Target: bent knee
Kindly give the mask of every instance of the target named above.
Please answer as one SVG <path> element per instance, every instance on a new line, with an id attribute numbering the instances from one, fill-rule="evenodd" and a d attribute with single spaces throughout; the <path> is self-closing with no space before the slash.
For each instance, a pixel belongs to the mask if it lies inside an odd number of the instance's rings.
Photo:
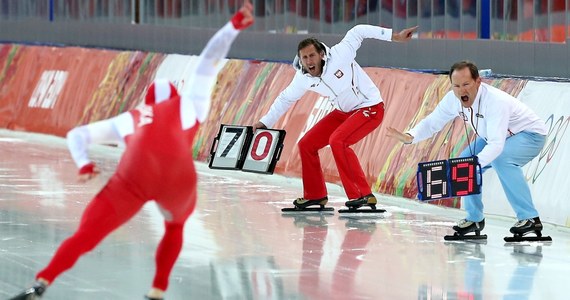
<path id="1" fill-rule="evenodd" d="M 312 139 L 309 138 L 305 135 L 304 137 L 300 139 L 297 145 L 300 151 L 302 152 L 311 151 L 315 151 L 319 150 L 319 148 Z"/>
<path id="2" fill-rule="evenodd" d="M 331 148 L 335 149 L 344 148 L 348 146 L 348 145 L 345 141 L 344 137 L 334 134 L 329 138 L 329 144 Z"/>
<path id="3" fill-rule="evenodd" d="M 504 159 L 499 157 L 492 162 L 491 165 L 495 170 L 505 168 L 520 168 L 520 165 L 516 164 L 516 163 L 509 159 Z"/>

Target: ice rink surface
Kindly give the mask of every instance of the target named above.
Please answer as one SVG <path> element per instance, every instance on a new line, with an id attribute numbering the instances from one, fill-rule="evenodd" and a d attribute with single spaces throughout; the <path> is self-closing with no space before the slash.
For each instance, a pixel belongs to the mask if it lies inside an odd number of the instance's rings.
<path id="1" fill-rule="evenodd" d="M 507 217 L 487 216 L 485 232 L 488 236 L 486 244 L 471 242 L 443 242 L 443 236 L 452 233 L 451 226 L 465 215 L 460 211 L 378 194 L 379 206 L 388 212 L 375 216 L 341 216 L 336 212 L 330 215 L 283 215 L 280 209 L 291 205 L 293 199 L 302 195 L 300 180 L 280 176 L 208 169 L 206 164 L 198 163 L 199 179 L 199 204 L 185 227 L 185 245 L 171 276 L 165 300 L 211 299 L 570 299 L 565 285 L 570 281 L 570 230 L 547 224 L 543 233 L 554 238 L 552 243 L 532 243 L 504 244 L 503 238 L 516 220 Z M 0 136 L 0 299 L 6 299 L 29 285 L 33 280 L 35 273 L 46 265 L 60 243 L 74 231 L 84 208 L 113 172 L 121 153 L 120 149 L 101 146 L 93 147 L 92 156 L 103 171 L 101 177 L 83 185 L 76 181 L 76 169 L 67 150 L 64 139 L 49 136 L 14 132 L 2 130 Z M 153 203 L 149 203 L 135 218 L 109 236 L 92 252 L 81 258 L 75 267 L 58 278 L 42 299 L 141 299 L 150 286 L 154 271 L 154 252 L 163 232 L 162 217 Z M 329 204 L 338 209 L 343 207 L 344 194 L 339 186 L 329 185 Z"/>

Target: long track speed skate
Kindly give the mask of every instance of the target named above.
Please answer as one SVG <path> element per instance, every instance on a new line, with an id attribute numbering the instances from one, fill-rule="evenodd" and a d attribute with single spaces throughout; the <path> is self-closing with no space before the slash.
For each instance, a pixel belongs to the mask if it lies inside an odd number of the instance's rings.
<path id="1" fill-rule="evenodd" d="M 534 236 L 529 236 L 519 235 L 515 234 L 514 236 L 510 237 L 504 237 L 504 241 L 508 243 L 517 242 L 523 242 L 527 241 L 530 242 L 541 241 L 548 242 L 552 242 L 552 238 L 549 236 L 544 236 L 539 232 Z"/>
<path id="2" fill-rule="evenodd" d="M 345 202 L 345 206 L 349 209 L 340 209 L 338 213 L 383 213 L 387 211 L 383 209 L 376 209 L 377 199 L 373 194 L 369 194 L 360 198 L 352 200 Z M 370 207 L 368 208 L 362 208 L 364 207 Z"/>
<path id="3" fill-rule="evenodd" d="M 11 298 L 8 299 L 11 300 L 30 300 L 41 299 L 41 298 L 45 291 L 47 287 L 46 285 L 40 282 L 33 283 L 35 284 L 21 293 Z"/>
<path id="4" fill-rule="evenodd" d="M 531 242 L 538 241 L 551 242 L 552 238 L 549 236 L 542 236 L 542 232 L 543 226 L 538 216 L 531 219 L 521 220 L 515 223 L 514 227 L 511 227 L 510 231 L 514 235 L 511 237 L 505 237 L 504 241 L 508 243 L 513 242 L 523 242 L 527 241 Z M 532 236 L 528 236 L 529 233 Z"/>
<path id="5" fill-rule="evenodd" d="M 455 233 L 452 235 L 448 235 L 444 236 L 444 240 L 449 241 L 475 240 L 486 240 L 488 235 L 482 235 L 481 232 L 485 226 L 485 220 L 480 221 L 478 222 L 474 222 L 464 219 L 459 221 L 457 225 L 453 226 Z"/>
<path id="6" fill-rule="evenodd" d="M 332 207 L 326 207 L 322 206 L 324 207 L 319 207 L 299 208 L 295 207 L 289 208 L 282 208 L 281 211 L 284 212 L 334 212 L 334 208 Z"/>
<path id="7" fill-rule="evenodd" d="M 315 212 L 319 213 L 328 212 L 334 212 L 334 208 L 325 206 L 328 202 L 327 196 L 322 198 L 313 200 L 309 200 L 302 198 L 298 198 L 295 200 L 293 202 L 294 207 L 290 208 L 285 208 L 281 209 L 282 212 L 287 213 Z M 309 207 L 312 206 L 318 206 L 320 207 Z"/>
<path id="8" fill-rule="evenodd" d="M 465 234 L 463 235 L 456 232 L 452 235 L 448 235 L 444 236 L 444 240 L 449 241 L 456 241 L 475 240 L 484 240 L 488 239 L 486 234 L 481 235 L 480 233 L 470 234 Z"/>

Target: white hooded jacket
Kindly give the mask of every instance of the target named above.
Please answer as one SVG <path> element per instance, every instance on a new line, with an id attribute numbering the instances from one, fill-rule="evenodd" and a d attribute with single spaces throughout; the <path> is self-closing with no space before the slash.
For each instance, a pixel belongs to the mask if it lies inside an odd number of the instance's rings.
<path id="1" fill-rule="evenodd" d="M 314 77 L 303 70 L 300 60 L 296 56 L 293 64 L 297 71 L 292 81 L 287 88 L 280 93 L 266 115 L 259 120 L 270 129 L 284 113 L 309 90 L 316 92 L 323 96 L 328 97 L 335 107 L 344 112 L 349 112 L 361 108 L 375 105 L 383 101 L 379 90 L 362 68 L 355 60 L 356 53 L 365 38 L 372 38 L 382 40 L 391 41 L 392 29 L 369 25 L 357 25 L 347 32 L 341 42 L 331 48 L 325 46 L 326 50 L 324 59 L 325 63 L 320 77 Z"/>

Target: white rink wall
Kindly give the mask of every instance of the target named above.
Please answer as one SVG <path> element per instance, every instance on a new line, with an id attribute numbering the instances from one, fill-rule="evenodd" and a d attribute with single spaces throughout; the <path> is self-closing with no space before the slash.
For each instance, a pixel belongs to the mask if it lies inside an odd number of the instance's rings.
<path id="1" fill-rule="evenodd" d="M 568 172 L 570 168 L 570 134 L 567 130 L 570 123 L 570 83 L 529 81 L 519 95 L 519 99 L 537 113 L 546 123 L 549 130 L 546 144 L 540 155 L 524 167 L 524 171 L 529 183 L 535 205 L 543 221 L 570 227 L 570 176 Z M 491 169 L 483 175 L 483 200 L 485 207 L 485 213 L 509 216 L 514 216 L 514 213 L 508 202 L 495 172 Z"/>

